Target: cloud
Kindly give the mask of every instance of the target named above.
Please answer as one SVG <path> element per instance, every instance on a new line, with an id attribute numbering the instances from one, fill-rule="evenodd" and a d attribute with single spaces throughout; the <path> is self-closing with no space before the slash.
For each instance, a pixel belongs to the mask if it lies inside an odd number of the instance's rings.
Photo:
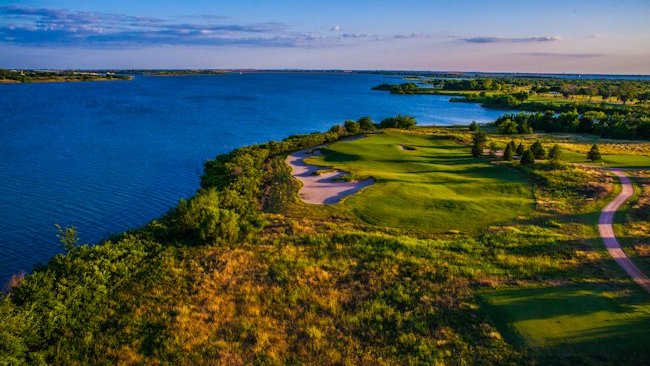
<path id="1" fill-rule="evenodd" d="M 557 53 L 535 52 L 520 54 L 521 55 L 537 57 L 563 58 L 572 58 L 579 59 L 590 58 L 594 58 L 608 56 L 607 54 L 597 53 Z"/>
<path id="2" fill-rule="evenodd" d="M 397 34 L 392 37 L 395 39 L 426 39 L 434 37 L 431 35 L 419 33 L 409 33 L 407 34 Z"/>
<path id="3" fill-rule="evenodd" d="M 538 36 L 536 37 L 524 37 L 520 38 L 504 37 L 477 37 L 461 38 L 461 40 L 470 43 L 526 43 L 549 42 L 553 42 L 565 40 L 561 37 L 557 36 Z"/>
<path id="4" fill-rule="evenodd" d="M 318 34 L 294 31 L 284 24 L 275 22 L 240 24 L 224 22 L 227 18 L 216 15 L 196 16 L 197 22 L 174 22 L 160 18 L 133 16 L 121 14 L 75 11 L 60 9 L 35 8 L 18 6 L 0 6 L 0 42 L 30 46 L 74 46 L 97 47 L 123 47 L 149 45 L 245 45 L 280 47 L 298 47 L 310 43 L 323 41 L 324 37 Z"/>
<path id="5" fill-rule="evenodd" d="M 335 32 L 337 32 L 341 30 L 341 27 L 338 25 L 334 25 L 330 30 L 330 31 Z"/>
<path id="6" fill-rule="evenodd" d="M 340 36 L 340 38 L 364 39 L 373 37 L 372 36 L 372 34 L 366 33 L 345 33 Z"/>

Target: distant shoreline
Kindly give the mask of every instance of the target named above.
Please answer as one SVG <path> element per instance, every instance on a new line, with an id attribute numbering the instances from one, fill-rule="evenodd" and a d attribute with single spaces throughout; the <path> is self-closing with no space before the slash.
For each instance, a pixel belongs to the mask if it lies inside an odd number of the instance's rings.
<path id="1" fill-rule="evenodd" d="M 33 79 L 28 81 L 24 81 L 7 79 L 0 79 L 0 84 L 18 84 L 41 83 L 55 83 L 78 82 L 97 82 L 120 81 L 129 81 L 135 78 L 131 76 L 128 78 L 102 78 L 82 80 L 83 79 Z"/>

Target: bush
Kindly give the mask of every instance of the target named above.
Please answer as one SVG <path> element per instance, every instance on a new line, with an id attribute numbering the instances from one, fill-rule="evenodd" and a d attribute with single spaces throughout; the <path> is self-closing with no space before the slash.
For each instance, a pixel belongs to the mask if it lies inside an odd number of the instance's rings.
<path id="1" fill-rule="evenodd" d="M 396 115 L 398 116 L 386 118 L 380 122 L 380 128 L 392 128 L 407 129 L 411 129 L 415 127 L 417 123 L 416 119 L 414 117 L 406 115 Z"/>
<path id="2" fill-rule="evenodd" d="M 560 147 L 556 144 L 552 146 L 552 147 L 549 151 L 548 155 L 549 159 L 555 161 L 559 161 L 561 157 L 562 152 Z"/>
<path id="3" fill-rule="evenodd" d="M 189 234 L 203 243 L 211 244 L 226 243 L 231 243 L 237 240 L 239 235 L 239 215 L 231 210 L 219 208 L 221 199 L 220 194 L 214 189 L 209 189 L 200 192 L 189 201 L 181 200 L 176 210 L 180 233 Z"/>
<path id="4" fill-rule="evenodd" d="M 516 154 L 521 157 L 524 153 L 525 153 L 526 149 L 523 144 L 524 143 L 520 143 L 517 147 L 516 150 Z"/>
<path id="5" fill-rule="evenodd" d="M 366 131 L 374 131 L 376 128 L 374 121 L 372 120 L 370 116 L 365 116 L 360 118 L 357 122 L 358 123 L 361 130 Z"/>
<path id="6" fill-rule="evenodd" d="M 360 125 L 356 121 L 348 120 L 344 122 L 344 127 L 348 134 L 356 134 L 360 132 Z"/>
<path id="7" fill-rule="evenodd" d="M 591 148 L 589 152 L 587 154 L 587 159 L 591 161 L 597 161 L 601 160 L 601 155 L 598 147 L 595 143 Z"/>
<path id="8" fill-rule="evenodd" d="M 513 158 L 514 153 L 512 147 L 512 146 L 510 143 L 506 145 L 506 146 L 503 153 L 503 158 L 501 158 L 505 161 L 511 161 Z"/>
<path id="9" fill-rule="evenodd" d="M 535 163 L 535 157 L 533 152 L 529 149 L 524 152 L 522 156 L 521 155 L 520 164 L 523 166 L 533 166 Z"/>
<path id="10" fill-rule="evenodd" d="M 517 123 L 509 119 L 508 119 L 498 126 L 498 129 L 499 133 L 506 135 L 511 134 L 517 134 L 518 132 L 518 127 Z"/>
<path id="11" fill-rule="evenodd" d="M 332 126 L 329 131 L 336 134 L 340 136 L 346 135 L 347 133 L 346 129 L 342 126 L 337 124 L 337 125 Z"/>
<path id="12" fill-rule="evenodd" d="M 482 132 L 476 132 L 472 137 L 473 141 L 472 150 L 471 149 L 472 156 L 477 157 L 481 156 L 483 154 L 483 150 L 487 141 L 486 133 Z"/>
<path id="13" fill-rule="evenodd" d="M 535 158 L 538 159 L 544 159 L 546 155 L 546 152 L 542 145 L 539 141 L 537 141 L 531 145 L 530 149 L 533 153 Z"/>

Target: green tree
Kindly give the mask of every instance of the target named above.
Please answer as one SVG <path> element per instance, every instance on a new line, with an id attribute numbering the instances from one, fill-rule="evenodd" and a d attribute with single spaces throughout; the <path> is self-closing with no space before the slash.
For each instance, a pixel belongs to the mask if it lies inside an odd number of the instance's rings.
<path id="1" fill-rule="evenodd" d="M 491 142 L 489 145 L 489 153 L 490 157 L 496 157 L 496 156 L 498 149 L 498 148 L 495 142 Z"/>
<path id="2" fill-rule="evenodd" d="M 526 150 L 525 145 L 524 147 L 523 143 L 521 143 L 517 146 L 516 151 L 516 155 L 520 156 L 521 157 L 524 153 Z"/>
<path id="3" fill-rule="evenodd" d="M 344 127 L 348 134 L 355 134 L 359 133 L 360 129 L 360 125 L 356 121 L 348 120 L 344 122 Z"/>
<path id="4" fill-rule="evenodd" d="M 536 159 L 542 159 L 546 156 L 546 152 L 542 145 L 539 141 L 537 141 L 531 145 L 530 149 L 533 153 Z"/>
<path id="5" fill-rule="evenodd" d="M 512 140 L 507 144 L 511 146 L 511 149 L 513 153 L 514 154 L 517 148 L 516 142 L 514 140 L 514 139 Z"/>
<path id="6" fill-rule="evenodd" d="M 505 161 L 511 161 L 513 158 L 514 152 L 511 144 L 509 143 L 508 143 L 505 148 L 504 150 L 502 159 Z"/>
<path id="7" fill-rule="evenodd" d="M 550 160 L 556 162 L 560 160 L 562 153 L 562 151 L 558 144 L 556 144 L 552 146 L 552 147 L 549 151 L 548 156 Z"/>
<path id="8" fill-rule="evenodd" d="M 517 134 L 518 132 L 518 126 L 516 122 L 511 120 L 512 119 L 507 119 L 499 125 L 498 128 L 499 133 L 504 134 Z"/>
<path id="9" fill-rule="evenodd" d="M 57 231 L 57 237 L 60 243 L 63 247 L 66 253 L 70 253 L 77 245 L 79 240 L 77 236 L 77 227 L 66 227 L 64 228 L 57 224 L 55 224 Z"/>
<path id="10" fill-rule="evenodd" d="M 529 149 L 524 152 L 522 156 L 521 155 L 520 164 L 523 166 L 533 166 L 535 163 L 535 157 L 533 152 Z"/>
<path id="11" fill-rule="evenodd" d="M 481 156 L 483 153 L 484 148 L 487 141 L 487 137 L 485 133 L 480 131 L 473 134 L 472 139 L 473 141 L 471 153 L 472 153 L 472 156 L 477 157 Z"/>
<path id="12" fill-rule="evenodd" d="M 380 122 L 380 128 L 392 128 L 407 129 L 411 129 L 415 127 L 417 123 L 416 119 L 414 117 L 406 115 L 401 115 L 401 114 L 394 117 L 390 117 L 385 119 Z"/>
<path id="13" fill-rule="evenodd" d="M 333 133 L 335 133 L 341 136 L 345 135 L 347 132 L 343 126 L 337 124 L 337 125 L 332 126 L 329 131 Z"/>
<path id="14" fill-rule="evenodd" d="M 471 132 L 475 132 L 479 131 L 479 125 L 476 121 L 472 121 L 472 122 L 469 126 L 469 131 Z"/>
<path id="15" fill-rule="evenodd" d="M 358 123 L 361 130 L 366 131 L 373 131 L 376 129 L 374 121 L 372 120 L 370 116 L 363 116 L 356 122 Z"/>
<path id="16" fill-rule="evenodd" d="M 601 160 L 601 155 L 598 147 L 595 143 L 591 148 L 587 154 L 587 159 L 591 161 L 597 161 Z"/>

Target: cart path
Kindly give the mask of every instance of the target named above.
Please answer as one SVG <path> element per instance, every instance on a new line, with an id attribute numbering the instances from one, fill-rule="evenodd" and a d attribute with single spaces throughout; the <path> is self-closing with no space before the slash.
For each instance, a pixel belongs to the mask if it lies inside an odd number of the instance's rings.
<path id="1" fill-rule="evenodd" d="M 622 189 L 618 196 L 602 209 L 598 224 L 599 233 L 603 240 L 603 242 L 609 253 L 623 270 L 638 284 L 647 292 L 650 293 L 650 279 L 626 256 L 614 234 L 613 227 L 614 217 L 617 209 L 629 199 L 633 194 L 633 187 L 629 178 L 619 169 L 610 169 L 614 174 L 619 177 L 621 181 Z"/>

